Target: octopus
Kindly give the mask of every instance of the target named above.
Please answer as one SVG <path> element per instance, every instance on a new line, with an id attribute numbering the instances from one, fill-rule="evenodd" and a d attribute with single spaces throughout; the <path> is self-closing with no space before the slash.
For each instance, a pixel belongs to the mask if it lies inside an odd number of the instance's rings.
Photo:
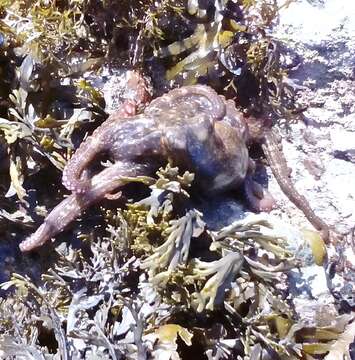
<path id="1" fill-rule="evenodd" d="M 271 131 L 266 131 L 261 137 L 257 128 L 249 125 L 247 120 L 236 107 L 233 100 L 227 100 L 206 85 L 194 85 L 175 89 L 160 97 L 153 100 L 140 115 L 136 113 L 137 104 L 133 100 L 126 101 L 118 112 L 114 113 L 83 142 L 68 162 L 63 172 L 63 184 L 72 193 L 52 210 L 38 229 L 20 244 L 21 252 L 29 251 L 41 246 L 66 228 L 90 206 L 106 198 L 116 198 L 120 195 L 119 191 L 125 183 L 123 178 L 151 175 L 168 162 L 175 166 L 195 173 L 196 185 L 207 194 L 219 193 L 243 187 L 248 201 L 254 211 L 270 211 L 274 206 L 274 198 L 252 179 L 254 167 L 248 152 L 248 144 L 252 136 L 259 136 L 265 144 L 264 150 L 276 177 L 281 179 L 282 189 L 287 192 L 292 201 L 302 208 L 310 221 L 317 229 L 327 233 L 327 226 L 313 212 L 304 198 L 298 194 L 285 174 L 288 170 Z M 91 167 L 99 155 L 106 155 L 113 163 L 96 174 L 92 174 Z M 146 93 L 142 92 L 140 96 L 145 98 L 143 102 L 147 101 Z"/>

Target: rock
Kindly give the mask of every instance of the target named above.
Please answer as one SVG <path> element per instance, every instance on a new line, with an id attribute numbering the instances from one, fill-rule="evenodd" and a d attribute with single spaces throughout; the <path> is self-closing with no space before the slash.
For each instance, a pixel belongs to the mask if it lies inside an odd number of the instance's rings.
<path id="1" fill-rule="evenodd" d="M 293 169 L 291 177 L 300 193 L 306 197 L 317 214 L 343 234 L 348 233 L 355 224 L 355 217 L 351 214 L 355 208 L 355 192 L 350 185 L 355 177 L 355 167 L 354 163 L 355 149 L 355 80 L 354 76 L 355 60 L 355 25 L 353 19 L 355 15 L 355 4 L 345 1 L 333 0 L 313 2 L 302 0 L 292 3 L 281 12 L 280 22 L 274 34 L 291 48 L 296 49 L 301 59 L 301 65 L 289 75 L 308 89 L 300 92 L 300 99 L 310 105 L 305 113 L 307 124 L 291 124 L 291 131 L 283 136 L 284 151 L 289 167 Z M 283 195 L 271 175 L 270 188 L 286 215 L 292 222 L 301 226 L 308 225 L 303 216 Z"/>
<path id="2" fill-rule="evenodd" d="M 348 311 L 355 304 L 353 299 L 355 272 L 354 236 L 355 206 L 355 80 L 355 3 L 343 0 L 311 1 L 301 0 L 293 3 L 282 11 L 279 25 L 275 30 L 275 35 L 291 48 L 296 50 L 301 59 L 300 66 L 294 71 L 290 71 L 290 77 L 301 85 L 309 88 L 300 92 L 300 100 L 308 105 L 305 115 L 306 123 L 290 124 L 291 131 L 283 132 L 283 146 L 288 165 L 292 170 L 291 177 L 296 187 L 308 200 L 315 213 L 338 232 L 345 235 L 340 243 L 327 249 L 330 262 L 330 275 L 321 267 L 315 265 L 301 269 L 299 273 L 290 273 L 291 292 L 296 311 L 302 320 L 309 324 L 328 325 L 337 314 L 338 307 L 345 306 L 342 311 Z M 303 215 L 282 193 L 270 172 L 269 189 L 278 201 L 280 209 L 275 211 L 281 217 L 300 227 L 311 227 Z"/>
<path id="3" fill-rule="evenodd" d="M 333 131 L 331 135 L 333 152 L 333 156 L 338 159 L 355 163 L 355 132 L 346 130 L 342 128 L 338 128 Z"/>
<path id="4" fill-rule="evenodd" d="M 244 206 L 240 203 L 236 197 L 216 196 L 207 201 L 203 201 L 198 204 L 194 204 L 203 214 L 203 219 L 207 225 L 210 230 L 218 230 L 225 226 L 226 226 L 237 220 L 243 219 L 246 215 L 246 210 Z"/>

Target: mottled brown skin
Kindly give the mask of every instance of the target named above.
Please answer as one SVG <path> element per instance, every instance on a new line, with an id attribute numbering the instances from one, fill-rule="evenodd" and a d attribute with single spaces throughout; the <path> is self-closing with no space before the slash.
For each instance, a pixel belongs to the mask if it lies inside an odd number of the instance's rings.
<path id="1" fill-rule="evenodd" d="M 68 163 L 63 173 L 63 184 L 73 193 L 53 209 L 36 232 L 20 244 L 21 251 L 29 251 L 40 246 L 60 232 L 92 204 L 104 198 L 117 198 L 117 192 L 124 183 L 121 177 L 133 177 L 141 175 L 151 175 L 168 161 L 181 168 L 194 172 L 197 185 L 209 194 L 235 189 L 244 184 L 245 194 L 252 208 L 257 211 L 268 211 L 274 206 L 274 200 L 263 188 L 252 181 L 253 166 L 248 154 L 247 143 L 250 139 L 262 141 L 264 150 L 275 176 L 286 195 L 304 212 L 309 221 L 327 237 L 328 228 L 314 213 L 303 196 L 296 191 L 289 179 L 289 173 L 282 153 L 275 147 L 277 143 L 273 137 L 271 130 L 264 131 L 264 127 L 249 119 L 250 129 L 241 113 L 236 109 L 233 101 L 227 101 L 208 86 L 196 85 L 173 90 L 161 97 L 152 101 L 142 114 L 135 115 L 138 103 L 128 99 L 119 111 L 110 116 L 92 135 L 85 140 Z M 97 156 L 104 153 L 114 163 L 94 176 L 90 171 L 91 165 Z M 147 101 L 145 89 L 141 86 L 140 103 Z"/>
<path id="2" fill-rule="evenodd" d="M 73 193 L 53 209 L 36 232 L 19 245 L 22 251 L 28 251 L 40 246 L 60 232 L 92 204 L 116 192 L 123 185 L 122 178 L 153 174 L 157 169 L 168 161 L 181 168 L 195 172 L 196 184 L 209 193 L 216 193 L 239 187 L 248 175 L 249 157 L 246 143 L 249 129 L 232 101 L 227 101 L 208 86 L 196 85 L 173 90 L 161 97 L 152 101 L 142 114 L 132 116 L 128 111 L 124 110 L 112 115 L 89 137 L 85 140 L 68 163 L 63 173 L 63 184 Z M 113 164 L 95 175 L 91 176 L 90 169 L 92 164 L 98 154 L 106 154 Z M 271 206 L 268 202 L 264 203 L 260 200 L 260 208 Z"/>

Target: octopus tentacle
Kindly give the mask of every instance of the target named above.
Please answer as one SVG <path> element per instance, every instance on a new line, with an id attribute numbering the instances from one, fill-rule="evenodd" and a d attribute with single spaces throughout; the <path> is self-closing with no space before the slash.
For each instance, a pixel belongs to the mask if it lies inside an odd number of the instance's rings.
<path id="1" fill-rule="evenodd" d="M 148 173 L 148 169 L 146 165 L 136 165 L 132 168 L 132 164 L 118 162 L 113 165 L 92 178 L 91 187 L 84 193 L 79 195 L 75 193 L 69 196 L 53 209 L 36 232 L 20 243 L 20 250 L 24 252 L 32 250 L 40 246 L 59 233 L 78 217 L 91 205 L 99 201 L 118 188 L 123 185 L 122 177 L 132 177 Z"/>
<path id="2" fill-rule="evenodd" d="M 92 160 L 96 157 L 98 153 L 104 151 L 108 144 L 101 139 L 102 125 L 96 129 L 92 135 L 90 136 L 83 142 L 81 144 L 73 156 L 68 162 L 63 170 L 62 181 L 63 184 L 67 189 L 76 193 L 82 193 L 86 192 L 89 186 L 89 181 L 87 176 L 83 176 L 84 171 Z"/>
<path id="3" fill-rule="evenodd" d="M 273 132 L 270 130 L 265 133 L 264 143 L 262 147 L 271 169 L 279 185 L 284 193 L 289 199 L 292 202 L 301 210 L 309 221 L 317 230 L 321 232 L 324 241 L 329 242 L 329 226 L 315 214 L 305 197 L 298 193 L 294 186 L 288 177 L 289 171 L 286 161 L 278 147 L 278 143 Z"/>
<path id="4" fill-rule="evenodd" d="M 259 184 L 254 181 L 250 175 L 247 175 L 244 181 L 244 191 L 247 202 L 251 209 L 258 212 L 263 211 L 268 212 L 273 209 L 275 205 L 275 201 L 271 194 Z"/>
<path id="5" fill-rule="evenodd" d="M 212 118 L 217 119 L 222 119 L 226 112 L 226 108 L 224 99 L 217 94 L 213 89 L 207 86 L 203 85 L 194 85 L 192 86 L 186 86 L 182 88 L 172 89 L 168 94 L 156 99 L 152 101 L 147 110 L 149 111 L 157 109 L 161 110 L 166 108 L 168 109 L 175 105 L 179 105 L 181 100 L 186 97 L 187 98 L 191 98 L 191 96 L 199 96 L 203 97 L 209 101 L 209 106 L 205 110 Z"/>
<path id="6" fill-rule="evenodd" d="M 121 121 L 126 118 L 136 115 L 136 104 L 130 100 L 126 100 L 118 111 L 114 113 L 100 126 L 93 132 L 93 134 L 83 141 L 73 156 L 68 162 L 63 170 L 62 181 L 63 184 L 67 189 L 76 193 L 82 193 L 86 192 L 90 184 L 90 180 L 87 175 L 86 168 L 95 157 L 101 152 L 106 150 L 109 145 L 106 137 L 108 132 L 104 130 L 110 129 L 109 126 L 112 123 Z"/>
<path id="7" fill-rule="evenodd" d="M 132 71 L 130 74 L 130 78 L 127 86 L 138 93 L 135 101 L 128 99 L 124 101 L 119 110 L 114 113 L 84 141 L 76 151 L 72 158 L 68 162 L 63 172 L 62 183 L 67 189 L 76 193 L 82 193 L 86 191 L 89 185 L 89 182 L 87 178 L 83 173 L 88 164 L 90 163 L 99 152 L 105 150 L 107 143 L 100 136 L 105 128 L 107 128 L 109 123 L 117 122 L 121 119 L 127 118 L 136 115 L 138 105 L 144 105 L 149 101 L 150 97 L 144 78 L 138 72 Z"/>

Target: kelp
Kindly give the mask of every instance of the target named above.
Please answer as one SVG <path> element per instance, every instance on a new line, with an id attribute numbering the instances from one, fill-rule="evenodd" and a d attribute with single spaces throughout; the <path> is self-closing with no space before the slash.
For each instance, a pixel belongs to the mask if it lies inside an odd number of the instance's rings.
<path id="1" fill-rule="evenodd" d="M 33 58 L 42 63 L 53 64 L 64 74 L 79 74 L 91 68 L 98 68 L 107 57 L 121 65 L 139 67 L 151 73 L 155 84 L 159 87 L 163 80 L 158 78 L 161 74 L 156 68 L 163 68 L 168 85 L 183 84 L 191 84 L 203 81 L 224 92 L 230 97 L 234 97 L 241 106 L 252 112 L 271 114 L 285 117 L 291 121 L 302 109 L 302 105 L 296 105 L 296 93 L 301 89 L 288 78 L 288 65 L 285 60 L 289 55 L 286 45 L 270 36 L 270 29 L 277 23 L 280 9 L 289 5 L 293 1 L 286 1 L 281 4 L 274 0 L 251 1 L 247 0 L 202 0 L 120 1 L 114 0 L 99 2 L 88 0 L 78 2 L 73 0 L 62 2 L 37 0 L 29 2 L 26 6 L 19 1 L 15 1 L 10 5 L 5 0 L 3 7 L 5 16 L 2 27 L 4 35 L 15 43 L 22 54 L 30 53 Z"/>
<path id="2" fill-rule="evenodd" d="M 0 3 L 4 16 L 1 29 L 6 36 L 16 39 L 17 45 L 21 45 L 21 53 L 29 53 L 40 62 L 55 63 L 64 70 L 75 72 L 78 67 L 76 63 L 72 64 L 68 60 L 76 59 L 82 65 L 90 59 L 102 57 L 113 51 L 120 39 L 124 45 L 129 42 L 123 49 L 125 60 L 129 58 L 134 62 L 141 61 L 141 49 L 135 49 L 137 42 L 151 40 L 155 42 L 165 37 L 162 22 L 166 22 L 169 17 L 180 16 L 184 8 L 184 1 L 180 0 L 141 1 L 113 0 L 99 1 L 87 0 L 81 1 L 71 0 L 58 2 L 53 0 L 46 1 L 38 0 L 32 0 L 25 3 L 21 1 L 4 1 Z"/>
<path id="3" fill-rule="evenodd" d="M 181 207 L 181 199 L 189 200 L 189 188 L 193 179 L 192 173 L 179 174 L 178 169 L 169 167 L 158 171 L 157 179 L 150 183 L 150 195 L 116 212 L 103 209 L 107 224 L 104 234 L 93 239 L 83 233 L 81 237 L 90 249 L 90 256 L 84 247 L 76 249 L 69 245 L 57 247 L 58 259 L 42 277 L 42 285 L 35 285 L 29 278 L 16 274 L 0 287 L 9 294 L 0 303 L 0 353 L 3 358 L 20 355 L 37 358 L 80 358 L 81 354 L 96 354 L 97 358 L 160 359 L 185 359 L 178 337 L 192 350 L 197 347 L 211 359 L 229 359 L 238 356 L 242 359 L 267 359 L 271 352 L 280 359 L 301 359 L 330 351 L 336 352 L 349 337 L 352 316 L 344 314 L 332 328 L 311 328 L 298 322 L 292 306 L 284 296 L 287 291 L 286 272 L 303 264 L 304 256 L 294 249 L 309 246 L 298 230 L 289 231 L 281 222 L 268 215 L 249 215 L 218 231 L 210 231 L 200 212 L 191 207 Z M 199 242 L 204 254 L 203 261 L 191 243 Z M 216 331 L 211 334 L 207 319 L 214 319 Z"/>
<path id="4" fill-rule="evenodd" d="M 7 146 L 6 150 L 9 162 L 10 187 L 5 196 L 10 197 L 16 194 L 19 200 L 27 206 L 27 192 L 24 186 L 25 178 L 37 173 L 42 169 L 48 167 L 50 162 L 58 170 L 62 171 L 66 163 L 67 158 L 74 147 L 72 140 L 73 133 L 79 127 L 91 121 L 95 108 L 99 107 L 99 97 L 88 90 L 89 86 L 78 88 L 77 95 L 73 94 L 72 101 L 80 101 L 82 107 L 78 106 L 65 113 L 61 110 L 63 118 L 59 118 L 53 113 L 56 99 L 50 104 L 50 96 L 38 82 L 38 76 L 43 76 L 44 68 L 38 67 L 34 59 L 28 55 L 17 70 L 17 86 L 9 96 L 8 118 L 0 118 L 0 128 Z M 50 88 L 49 91 L 61 91 L 64 87 L 60 86 L 56 90 Z M 50 105 L 47 109 L 43 109 L 43 104 Z M 71 87 L 75 90 L 75 83 Z"/>
<path id="5" fill-rule="evenodd" d="M 176 41 L 158 50 L 157 55 L 162 58 L 171 58 L 170 65 L 166 72 L 166 78 L 169 82 L 174 79 L 179 83 L 187 85 L 203 82 L 207 83 L 225 93 L 229 97 L 234 97 L 237 103 L 251 113 L 278 116 L 292 120 L 301 112 L 302 106 L 296 104 L 296 95 L 300 87 L 288 78 L 288 67 L 284 60 L 288 55 L 287 46 L 270 35 L 270 29 L 277 23 L 280 9 L 288 5 L 293 1 L 287 1 L 281 5 L 277 2 L 272 0 L 250 1 L 241 0 L 231 1 L 219 0 L 203 2 L 192 0 L 188 1 L 187 10 L 196 24 L 194 32 L 184 39 Z"/>

